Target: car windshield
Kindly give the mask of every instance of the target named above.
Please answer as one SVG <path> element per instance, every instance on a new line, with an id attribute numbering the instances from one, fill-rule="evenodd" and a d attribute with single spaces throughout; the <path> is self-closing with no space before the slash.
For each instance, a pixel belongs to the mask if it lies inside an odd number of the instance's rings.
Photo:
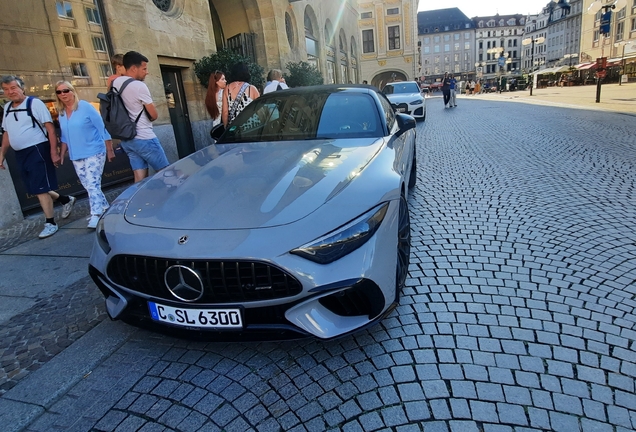
<path id="1" fill-rule="evenodd" d="M 278 141 L 349 138 L 381 137 L 383 134 L 376 102 L 369 94 L 348 92 L 312 92 L 296 93 L 285 91 L 280 94 L 256 99 L 247 106 L 228 127 L 218 142 L 225 143 Z"/>
<path id="2" fill-rule="evenodd" d="M 409 83 L 395 83 L 386 85 L 383 90 L 383 93 L 387 95 L 395 94 L 408 93 L 418 93 L 419 91 L 416 83 L 407 82 Z"/>

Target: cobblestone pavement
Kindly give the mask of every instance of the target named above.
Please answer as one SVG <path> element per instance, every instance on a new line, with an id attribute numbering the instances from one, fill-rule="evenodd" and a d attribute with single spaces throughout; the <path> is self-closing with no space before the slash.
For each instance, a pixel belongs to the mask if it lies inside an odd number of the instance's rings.
<path id="1" fill-rule="evenodd" d="M 374 328 L 331 343 L 312 340 L 274 343 L 205 343 L 178 340 L 140 330 L 26 428 L 30 431 L 270 431 L 289 430 L 505 432 L 538 430 L 600 432 L 624 432 L 636 429 L 636 317 L 633 310 L 636 305 L 636 142 L 632 116 L 489 100 L 461 100 L 458 108 L 444 110 L 440 99 L 430 98 L 427 123 L 418 125 L 418 186 L 410 198 L 413 240 L 410 276 L 397 311 Z"/>
<path id="2" fill-rule="evenodd" d="M 0 329 L 0 396 L 10 389 L 31 372 L 38 369 L 49 360 L 103 320 L 106 316 L 101 295 L 88 276 L 69 287 L 62 293 L 40 299 L 34 306 L 8 322 L 4 323 Z M 43 215 L 30 215 L 23 221 L 8 228 L 0 230 L 0 253 L 15 246 L 37 237 L 43 226 Z M 77 201 L 69 219 L 60 219 L 61 207 L 56 207 L 56 219 L 60 227 L 90 214 L 88 199 L 84 198 Z M 111 202 L 126 186 L 120 186 L 104 193 Z"/>

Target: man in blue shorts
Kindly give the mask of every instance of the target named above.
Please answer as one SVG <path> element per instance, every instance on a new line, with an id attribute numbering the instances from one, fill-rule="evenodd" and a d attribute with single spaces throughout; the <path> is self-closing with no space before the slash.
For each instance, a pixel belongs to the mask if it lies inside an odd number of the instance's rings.
<path id="1" fill-rule="evenodd" d="M 57 138 L 50 113 L 44 103 L 39 98 L 33 98 L 29 101 L 24 91 L 24 84 L 20 78 L 11 75 L 2 77 L 0 81 L 5 95 L 10 101 L 5 105 L 2 121 L 2 126 L 5 132 L 2 138 L 2 145 L 0 149 L 0 169 L 5 169 L 4 160 L 9 147 L 15 150 L 17 164 L 23 181 L 29 194 L 37 196 L 46 219 L 40 238 L 45 238 L 57 233 L 58 227 L 54 219 L 54 201 L 60 202 L 63 206 L 62 219 L 69 216 L 76 199 L 72 197 L 59 194 L 54 191 L 58 186 L 55 169 L 60 163 L 60 157 L 58 151 Z"/>
<path id="2" fill-rule="evenodd" d="M 170 164 L 160 143 L 153 130 L 152 121 L 156 120 L 158 115 L 148 88 L 143 81 L 148 73 L 147 63 L 148 59 L 138 52 L 130 51 L 123 56 L 123 64 L 126 70 L 125 75 L 116 78 L 112 84 L 117 90 L 128 80 L 133 79 L 120 94 L 131 120 L 136 122 L 136 128 L 137 134 L 134 139 L 120 142 L 129 157 L 134 176 L 134 181 L 138 182 L 147 177 L 149 165 L 157 172 Z"/>

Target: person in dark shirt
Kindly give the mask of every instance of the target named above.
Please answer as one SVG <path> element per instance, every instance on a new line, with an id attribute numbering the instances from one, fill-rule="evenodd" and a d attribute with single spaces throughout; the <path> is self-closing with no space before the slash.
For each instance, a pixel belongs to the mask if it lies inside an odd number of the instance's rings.
<path id="1" fill-rule="evenodd" d="M 447 71 L 444 73 L 444 77 L 442 80 L 442 89 L 444 104 L 445 108 L 450 108 L 449 101 L 450 103 L 450 95 L 451 93 L 450 88 L 451 80 Z"/>

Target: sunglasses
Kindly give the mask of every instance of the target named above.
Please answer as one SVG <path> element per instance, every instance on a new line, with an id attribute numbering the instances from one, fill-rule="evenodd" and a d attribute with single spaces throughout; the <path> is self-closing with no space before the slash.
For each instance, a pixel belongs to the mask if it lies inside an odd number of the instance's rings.
<path id="1" fill-rule="evenodd" d="M 56 90 L 55 94 L 56 93 L 58 95 L 62 94 L 62 93 L 66 94 L 72 91 L 69 89 L 63 89 L 61 90 Z"/>

